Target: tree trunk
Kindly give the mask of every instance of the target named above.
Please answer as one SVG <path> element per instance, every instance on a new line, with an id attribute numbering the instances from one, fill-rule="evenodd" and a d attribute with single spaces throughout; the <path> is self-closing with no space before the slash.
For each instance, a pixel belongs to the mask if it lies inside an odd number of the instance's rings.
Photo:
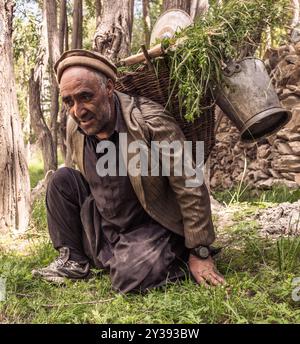
<path id="1" fill-rule="evenodd" d="M 79 4 L 79 11 L 78 15 L 79 19 L 78 32 L 78 48 L 81 49 L 83 48 L 83 4 L 82 0 L 81 0 Z"/>
<path id="2" fill-rule="evenodd" d="M 207 0 L 164 0 L 163 5 L 163 11 L 164 11 L 172 9 L 180 9 L 186 11 L 191 17 L 194 20 L 206 13 L 209 7 L 209 1 Z M 218 1 L 218 4 L 221 5 L 221 1 Z"/>
<path id="3" fill-rule="evenodd" d="M 299 8 L 300 8 L 299 4 L 299 0 L 291 0 L 292 7 L 293 11 L 293 16 L 292 20 L 291 25 L 292 28 L 296 27 L 299 23 Z"/>
<path id="4" fill-rule="evenodd" d="M 39 75 L 32 70 L 31 75 L 29 82 L 29 106 L 31 117 L 31 125 L 34 131 L 38 138 L 38 143 L 42 153 L 44 165 L 44 171 L 45 175 L 49 170 L 56 170 L 56 162 L 53 158 L 55 155 L 53 142 L 51 133 L 46 123 L 41 109 L 40 100 L 40 90 L 41 84 Z"/>
<path id="5" fill-rule="evenodd" d="M 63 104 L 60 113 L 60 122 L 59 131 L 60 143 L 60 147 L 63 159 L 66 163 L 67 152 L 66 139 L 66 134 L 67 116 L 67 110 Z"/>
<path id="6" fill-rule="evenodd" d="M 48 66 L 49 68 L 50 81 L 51 103 L 50 117 L 51 119 L 50 126 L 51 134 L 53 139 L 55 156 L 54 157 L 57 167 L 57 142 L 58 122 L 57 122 L 59 107 L 59 102 L 58 100 L 59 92 L 55 74 L 54 71 L 54 65 L 56 61 L 60 56 L 59 51 L 59 38 L 57 26 L 57 10 L 56 1 L 50 1 L 44 0 L 44 4 L 46 11 L 47 24 L 48 38 L 49 60 Z"/>
<path id="7" fill-rule="evenodd" d="M 67 12 L 66 10 L 65 17 L 65 51 L 69 50 L 69 34 L 68 19 Z"/>
<path id="8" fill-rule="evenodd" d="M 56 149 L 49 126 L 48 127 L 41 109 L 41 96 L 40 92 L 42 88 L 42 83 L 43 77 L 46 73 L 49 59 L 48 34 L 46 6 L 43 7 L 43 17 L 41 37 L 41 41 L 38 55 L 34 70 L 31 73 L 31 77 L 29 81 L 29 109 L 31 120 L 31 127 L 38 140 L 38 144 L 42 154 L 44 166 L 44 171 L 45 175 L 50 170 L 56 170 L 57 166 Z"/>
<path id="9" fill-rule="evenodd" d="M 99 25 L 101 21 L 102 7 L 101 0 L 97 0 L 95 1 L 96 3 L 96 27 L 98 27 L 98 25 Z"/>
<path id="10" fill-rule="evenodd" d="M 147 48 L 149 48 L 150 43 L 151 31 L 151 24 L 150 11 L 149 0 L 143 0 L 143 21 L 144 25 L 145 43 Z"/>
<path id="11" fill-rule="evenodd" d="M 13 65 L 12 42 L 12 35 L 13 1 L 8 0 L 0 2 L 0 104 L 0 119 L 1 123 L 0 130 L 0 145 L 1 149 L 0 162 L 0 232 L 7 233 L 11 230 L 25 231 L 27 227 L 29 219 L 30 195 L 30 186 L 28 169 L 25 157 L 25 151 L 18 111 L 16 91 Z"/>
<path id="12" fill-rule="evenodd" d="M 65 39 L 67 39 L 68 32 L 67 25 L 67 1 L 65 0 L 61 0 L 60 7 L 60 13 L 59 34 L 59 42 L 60 54 L 62 54 L 64 50 L 64 47 Z M 66 156 L 66 110 L 64 106 L 63 105 L 59 114 L 59 120 L 60 120 L 58 132 L 61 152 L 64 160 L 65 162 Z"/>
<path id="13" fill-rule="evenodd" d="M 180 9 L 185 11 L 188 13 L 190 13 L 191 4 L 191 0 L 164 0 L 163 5 L 163 12 L 172 9 Z"/>
<path id="14" fill-rule="evenodd" d="M 66 11 L 66 4 L 67 6 L 66 0 L 61 0 L 60 5 L 60 10 L 59 29 L 59 50 L 60 54 L 62 54 L 64 50 L 64 40 L 66 33 L 66 18 L 67 20 Z"/>
<path id="15" fill-rule="evenodd" d="M 207 0 L 191 0 L 191 6 L 190 13 L 191 17 L 194 21 L 201 16 L 206 13 L 209 7 L 209 1 Z"/>
<path id="16" fill-rule="evenodd" d="M 73 22 L 72 41 L 72 49 L 81 49 L 82 47 L 82 9 L 83 3 L 82 5 L 82 0 L 74 0 L 73 18 Z"/>
<path id="17" fill-rule="evenodd" d="M 130 55 L 130 45 L 131 39 L 133 18 L 134 0 L 116 0 L 111 2 L 106 1 L 102 2 L 102 11 L 100 23 L 97 27 L 94 39 L 94 49 L 103 54 L 115 62 Z"/>

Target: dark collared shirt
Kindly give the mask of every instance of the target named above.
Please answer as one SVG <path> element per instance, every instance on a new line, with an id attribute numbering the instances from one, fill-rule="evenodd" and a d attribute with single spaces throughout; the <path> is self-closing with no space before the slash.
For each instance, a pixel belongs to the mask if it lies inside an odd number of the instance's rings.
<path id="1" fill-rule="evenodd" d="M 85 136 L 85 140 L 84 161 L 86 178 L 88 182 L 98 210 L 100 212 L 102 219 L 101 225 L 103 229 L 112 229 L 117 232 L 126 230 L 152 221 L 150 217 L 142 207 L 135 193 L 128 176 L 119 176 L 119 133 L 126 133 L 126 128 L 120 106 L 117 96 L 115 96 L 116 114 L 116 123 L 114 133 L 107 139 L 115 144 L 116 150 L 116 176 L 110 176 L 108 175 L 101 177 L 97 174 L 96 167 L 98 159 L 106 153 L 96 153 L 96 149 L 97 145 L 100 141 L 96 136 Z"/>

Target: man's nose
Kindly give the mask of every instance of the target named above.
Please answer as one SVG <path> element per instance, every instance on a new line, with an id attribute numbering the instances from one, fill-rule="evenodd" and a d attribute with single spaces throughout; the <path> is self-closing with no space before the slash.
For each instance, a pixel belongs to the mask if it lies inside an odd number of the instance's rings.
<path id="1" fill-rule="evenodd" d="M 80 119 L 86 114 L 86 110 L 84 108 L 83 104 L 79 102 L 76 102 L 75 100 L 74 107 L 74 115 L 79 119 Z"/>

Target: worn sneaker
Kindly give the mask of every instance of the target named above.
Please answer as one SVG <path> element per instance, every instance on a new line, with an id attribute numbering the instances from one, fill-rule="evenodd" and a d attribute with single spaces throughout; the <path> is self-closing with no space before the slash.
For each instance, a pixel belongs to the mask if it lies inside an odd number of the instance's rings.
<path id="1" fill-rule="evenodd" d="M 70 249 L 67 247 L 62 247 L 59 251 L 60 253 L 58 258 L 48 266 L 44 268 L 36 269 L 32 270 L 32 275 L 35 277 L 39 277 L 50 282 L 52 282 L 60 284 L 64 282 L 65 278 L 71 279 L 73 280 L 84 279 L 89 277 L 90 269 L 89 263 L 83 264 L 79 264 L 79 263 L 69 259 L 70 257 Z"/>

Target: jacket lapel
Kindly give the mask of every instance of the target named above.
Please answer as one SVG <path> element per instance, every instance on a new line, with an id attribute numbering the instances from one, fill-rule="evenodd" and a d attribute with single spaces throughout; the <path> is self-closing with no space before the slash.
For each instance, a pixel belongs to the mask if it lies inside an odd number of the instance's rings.
<path id="1" fill-rule="evenodd" d="M 77 129 L 78 129 L 78 125 L 71 116 L 68 116 L 67 125 L 67 146 L 68 154 L 72 153 L 71 154 L 71 157 L 72 161 L 76 164 L 82 174 L 85 175 L 84 168 L 84 135 L 80 133 Z"/>
<path id="2" fill-rule="evenodd" d="M 128 153 L 128 148 L 131 143 L 136 140 L 143 140 L 143 135 L 141 131 L 141 128 L 135 114 L 133 113 L 134 109 L 134 98 L 122 93 L 116 91 L 116 95 L 117 95 L 120 102 L 121 108 L 126 125 L 127 129 L 127 144 L 120 144 L 120 150 L 124 161 L 127 161 L 127 172 L 128 172 L 129 160 L 135 155 L 132 153 Z M 144 189 L 143 190 L 141 175 L 133 176 L 128 173 L 128 175 L 135 192 L 141 203 L 144 208 L 146 208 Z"/>

